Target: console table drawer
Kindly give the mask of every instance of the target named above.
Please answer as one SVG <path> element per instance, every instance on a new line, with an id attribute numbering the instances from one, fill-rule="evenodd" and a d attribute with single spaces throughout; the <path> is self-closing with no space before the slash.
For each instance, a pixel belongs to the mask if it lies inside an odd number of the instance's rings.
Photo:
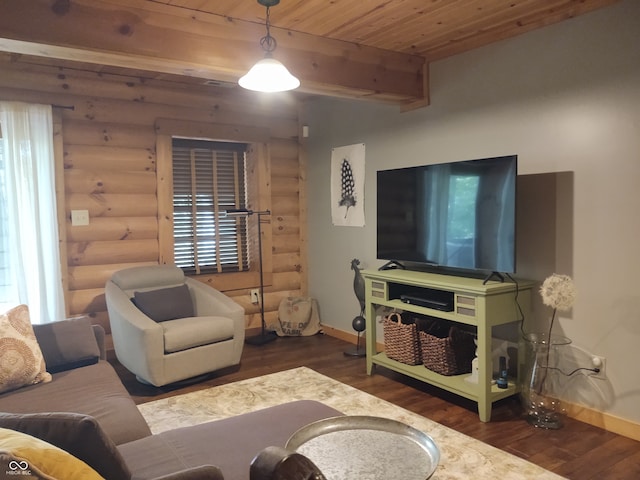
<path id="1" fill-rule="evenodd" d="M 387 291 L 387 283 L 379 281 L 371 281 L 371 296 L 375 298 L 385 300 L 388 298 Z"/>
<path id="2" fill-rule="evenodd" d="M 456 294 L 455 298 L 456 302 L 456 313 L 462 315 L 472 317 L 476 317 L 476 297 L 465 295 Z"/>

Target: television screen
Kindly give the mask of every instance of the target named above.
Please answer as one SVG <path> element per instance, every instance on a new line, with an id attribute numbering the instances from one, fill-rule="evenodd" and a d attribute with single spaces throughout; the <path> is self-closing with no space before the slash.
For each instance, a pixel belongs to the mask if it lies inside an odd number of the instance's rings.
<path id="1" fill-rule="evenodd" d="M 377 171 L 377 258 L 406 264 L 415 263 L 458 269 L 510 273 L 515 273 L 515 227 L 517 155 Z"/>

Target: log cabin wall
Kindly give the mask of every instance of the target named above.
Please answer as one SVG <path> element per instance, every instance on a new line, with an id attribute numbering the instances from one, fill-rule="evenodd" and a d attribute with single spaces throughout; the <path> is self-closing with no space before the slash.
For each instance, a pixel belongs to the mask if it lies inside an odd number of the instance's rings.
<path id="1" fill-rule="evenodd" d="M 293 95 L 281 94 L 267 98 L 233 87 L 211 87 L 200 84 L 182 85 L 170 81 L 152 80 L 24 63 L 4 54 L 0 59 L 0 100 L 71 106 L 75 109 L 55 108 L 57 142 L 63 152 L 63 172 L 59 176 L 59 205 L 61 224 L 60 234 L 67 313 L 72 316 L 87 315 L 110 331 L 104 295 L 104 284 L 114 271 L 131 266 L 155 264 L 159 261 L 157 184 L 156 179 L 156 120 L 161 118 L 189 122 L 207 122 L 234 126 L 267 128 L 269 132 L 272 249 L 270 285 L 265 286 L 265 315 L 267 324 L 276 319 L 279 302 L 283 297 L 306 294 L 306 270 L 303 207 L 303 161 L 298 142 L 298 103 Z M 251 305 L 248 289 L 236 289 L 232 286 L 224 291 L 245 308 L 247 329 L 260 326 L 259 305 Z M 71 209 L 89 210 L 89 226 L 71 226 Z"/>

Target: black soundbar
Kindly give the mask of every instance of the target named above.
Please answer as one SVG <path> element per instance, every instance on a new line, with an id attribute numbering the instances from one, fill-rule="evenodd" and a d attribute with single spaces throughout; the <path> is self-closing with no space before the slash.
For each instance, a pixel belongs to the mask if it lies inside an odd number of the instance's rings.
<path id="1" fill-rule="evenodd" d="M 433 299 L 430 299 L 409 295 L 404 294 L 400 296 L 401 301 L 404 303 L 420 306 L 437 310 L 442 311 L 449 312 L 454 310 L 452 303 L 448 302 L 444 302 Z"/>

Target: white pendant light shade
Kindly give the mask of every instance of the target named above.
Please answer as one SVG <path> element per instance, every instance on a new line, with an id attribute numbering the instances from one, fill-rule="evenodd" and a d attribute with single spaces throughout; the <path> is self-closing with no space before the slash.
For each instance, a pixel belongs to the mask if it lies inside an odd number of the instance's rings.
<path id="1" fill-rule="evenodd" d="M 279 4 L 280 0 L 257 0 L 258 4 L 266 7 L 266 35 L 260 39 L 260 45 L 265 52 L 265 57 L 254 65 L 247 74 L 240 78 L 238 82 L 240 86 L 246 89 L 262 92 L 281 92 L 295 89 L 300 85 L 300 81 L 288 71 L 288 70 L 283 64 L 272 57 L 272 53 L 276 48 L 277 43 L 275 38 L 270 35 L 270 8 Z"/>
<path id="2" fill-rule="evenodd" d="M 300 81 L 288 71 L 288 69 L 279 61 L 267 56 L 255 64 L 249 71 L 249 72 L 239 79 L 239 85 L 246 89 L 263 92 L 278 92 L 291 90 L 296 88 L 300 85 Z"/>

